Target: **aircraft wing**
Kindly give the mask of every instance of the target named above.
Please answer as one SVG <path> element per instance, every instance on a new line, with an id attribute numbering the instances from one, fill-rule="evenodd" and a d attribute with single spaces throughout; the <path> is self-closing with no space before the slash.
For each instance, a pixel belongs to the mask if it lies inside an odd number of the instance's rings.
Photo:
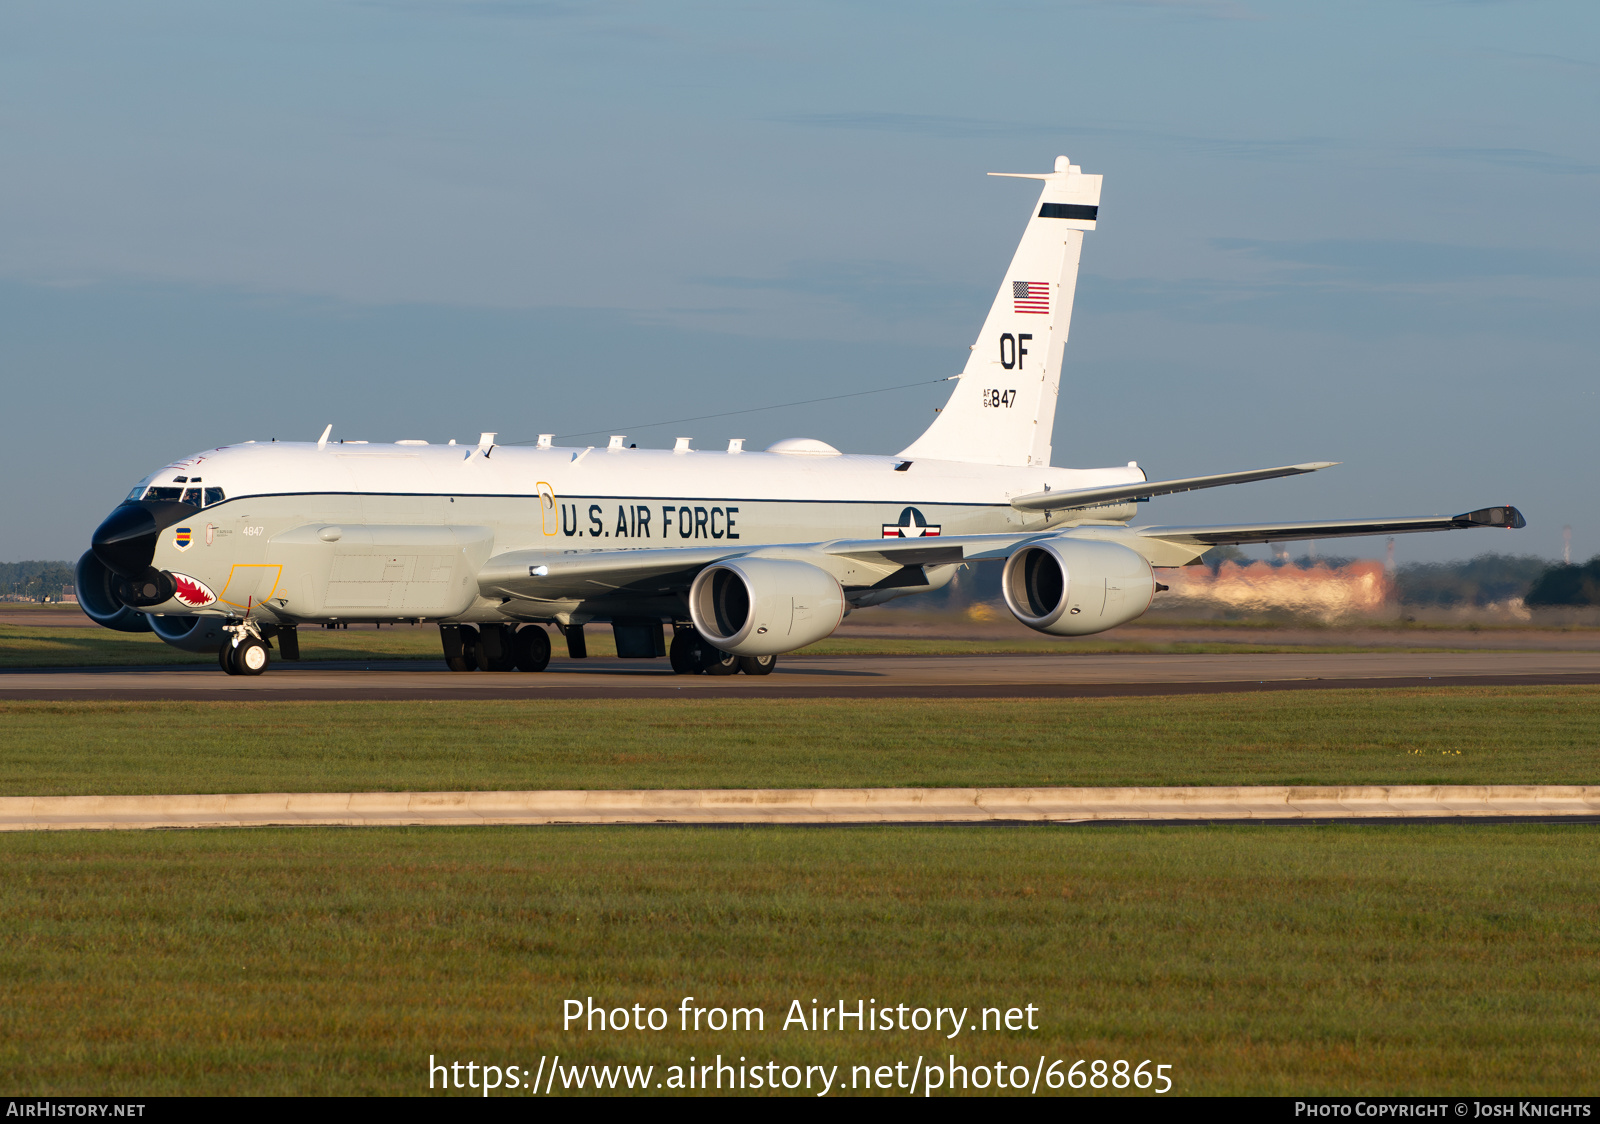
<path id="1" fill-rule="evenodd" d="M 749 555 L 806 559 L 840 573 L 849 563 L 828 563 L 828 557 L 860 563 L 859 584 L 864 585 L 904 568 L 1006 558 L 1018 544 L 1052 537 L 1112 540 L 1144 554 L 1154 566 L 1182 565 L 1212 546 L 1437 531 L 1480 526 L 1514 528 L 1526 526 L 1518 509 L 1501 505 L 1452 516 L 1184 527 L 1089 527 L 911 539 L 860 539 L 777 545 L 585 550 L 531 549 L 507 552 L 489 559 L 478 575 L 480 590 L 486 595 L 538 601 L 597 597 L 609 594 L 656 595 L 685 591 L 702 568 L 717 561 Z"/>
<path id="2" fill-rule="evenodd" d="M 1011 507 L 1024 511 L 1047 511 L 1090 506 L 1124 500 L 1174 494 L 1195 490 L 1277 478 L 1313 472 L 1334 465 L 1339 462 L 1310 462 L 1304 464 L 1153 482 L 1145 481 L 1098 488 L 1031 493 L 1011 499 Z"/>
<path id="3" fill-rule="evenodd" d="M 947 564 L 982 558 L 1003 558 L 1016 543 L 1056 533 L 1048 530 L 1005 534 L 938 537 L 914 540 L 896 539 L 839 540 L 796 544 L 655 549 L 599 549 L 589 550 L 525 549 L 490 557 L 477 576 L 483 595 L 536 601 L 605 596 L 609 594 L 655 595 L 686 591 L 700 570 L 717 561 L 750 555 L 811 560 L 847 580 L 849 570 L 860 584 L 867 585 L 902 568 Z M 848 561 L 832 563 L 830 556 Z"/>
<path id="4" fill-rule="evenodd" d="M 715 561 L 747 554 L 750 549 L 735 547 L 695 547 L 672 549 L 599 549 L 588 551 L 527 549 L 491 557 L 478 574 L 479 589 L 486 594 L 536 600 L 593 597 L 614 593 L 649 594 L 668 593 L 686 589 L 700 570 Z"/>
<path id="5" fill-rule="evenodd" d="M 1501 506 L 1481 509 L 1454 516 L 1431 516 L 1404 518 L 1182 527 L 1149 526 L 1132 529 L 1137 536 L 1186 545 L 1211 546 L 1438 531 L 1483 526 L 1516 529 L 1526 526 L 1526 520 L 1514 506 Z"/>

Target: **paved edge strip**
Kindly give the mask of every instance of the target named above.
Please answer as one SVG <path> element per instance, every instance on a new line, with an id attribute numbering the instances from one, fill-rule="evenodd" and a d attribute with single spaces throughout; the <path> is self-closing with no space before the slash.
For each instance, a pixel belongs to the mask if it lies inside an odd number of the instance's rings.
<path id="1" fill-rule="evenodd" d="M 1282 691 L 1415 688 L 1424 687 L 1583 686 L 1600 685 L 1600 673 L 1544 673 L 1538 674 L 1426 676 L 1184 682 L 949 684 L 780 685 L 727 688 L 640 683 L 614 686 L 470 686 L 455 688 L 355 687 L 249 689 L 245 688 L 5 688 L 0 679 L 0 701 L 294 702 L 315 701 L 461 701 L 553 699 L 694 698 L 706 699 L 769 698 L 1063 698 L 1132 697 Z"/>
<path id="2" fill-rule="evenodd" d="M 1252 786 L 1222 787 L 591 790 L 0 797 L 0 831 L 293 826 L 452 826 L 593 824 L 868 824 L 921 823 L 1317 821 L 1464 818 L 1593 817 L 1600 814 L 1600 786 L 1516 785 L 1461 785 L 1457 786 Z"/>

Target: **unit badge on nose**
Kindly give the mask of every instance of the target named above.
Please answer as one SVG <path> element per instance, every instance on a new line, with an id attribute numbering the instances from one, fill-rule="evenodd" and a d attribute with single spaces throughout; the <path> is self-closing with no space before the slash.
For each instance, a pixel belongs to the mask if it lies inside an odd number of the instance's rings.
<path id="1" fill-rule="evenodd" d="M 211 590 L 202 582 L 197 579 L 177 573 L 171 573 L 174 584 L 174 598 L 182 603 L 191 607 L 202 607 L 213 603 L 216 599 Z"/>
<path id="2" fill-rule="evenodd" d="M 901 512 L 898 523 L 881 525 L 883 538 L 938 537 L 941 532 L 941 525 L 929 525 L 922 513 L 917 508 L 909 507 Z"/>
<path id="3" fill-rule="evenodd" d="M 191 529 L 187 527 L 180 527 L 175 530 L 174 545 L 180 551 L 186 551 L 192 544 L 193 538 Z"/>

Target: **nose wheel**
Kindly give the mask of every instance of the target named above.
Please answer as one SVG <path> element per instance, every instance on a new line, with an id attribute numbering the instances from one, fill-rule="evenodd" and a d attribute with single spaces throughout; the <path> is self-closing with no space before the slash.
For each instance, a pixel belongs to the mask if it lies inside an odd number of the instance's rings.
<path id="1" fill-rule="evenodd" d="M 223 671 L 231 675 L 241 675 L 254 676 L 263 674 L 269 665 L 270 661 L 269 649 L 262 640 L 250 637 L 237 644 L 227 643 L 219 650 L 219 663 Z"/>
<path id="2" fill-rule="evenodd" d="M 247 620 L 240 623 L 230 623 L 223 626 L 224 631 L 229 633 L 229 640 L 223 644 L 218 653 L 219 665 L 224 672 L 230 675 L 256 676 L 264 673 L 270 662 L 270 652 L 266 642 L 254 622 Z"/>

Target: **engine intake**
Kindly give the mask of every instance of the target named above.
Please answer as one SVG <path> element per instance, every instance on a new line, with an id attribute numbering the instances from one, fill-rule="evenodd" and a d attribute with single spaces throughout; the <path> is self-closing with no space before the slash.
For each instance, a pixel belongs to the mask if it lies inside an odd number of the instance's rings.
<path id="1" fill-rule="evenodd" d="M 81 609 L 98 624 L 114 630 L 133 633 L 150 631 L 149 617 L 131 607 L 118 592 L 123 580 L 112 572 L 91 550 L 81 556 L 76 566 L 75 587 Z"/>
<path id="2" fill-rule="evenodd" d="M 705 640 L 722 651 L 741 656 L 775 655 L 797 649 L 830 635 L 842 620 L 846 602 L 841 586 L 831 574 L 809 563 L 783 559 L 741 558 L 711 564 L 698 575 L 689 592 L 690 613 L 696 627 Z"/>
<path id="3" fill-rule="evenodd" d="M 231 638 L 223 630 L 223 619 L 215 616 L 181 615 L 148 616 L 149 627 L 161 640 L 174 647 L 188 651 L 214 655 Z"/>
<path id="4" fill-rule="evenodd" d="M 1155 592 L 1154 576 L 1148 561 L 1135 551 L 1115 543 L 1081 539 L 1056 538 L 1030 543 L 1015 551 L 1007 560 L 1002 577 L 1002 591 L 1009 609 L 1024 625 L 1052 635 L 1081 635 L 1097 633 L 1141 616 L 1148 608 Z"/>

